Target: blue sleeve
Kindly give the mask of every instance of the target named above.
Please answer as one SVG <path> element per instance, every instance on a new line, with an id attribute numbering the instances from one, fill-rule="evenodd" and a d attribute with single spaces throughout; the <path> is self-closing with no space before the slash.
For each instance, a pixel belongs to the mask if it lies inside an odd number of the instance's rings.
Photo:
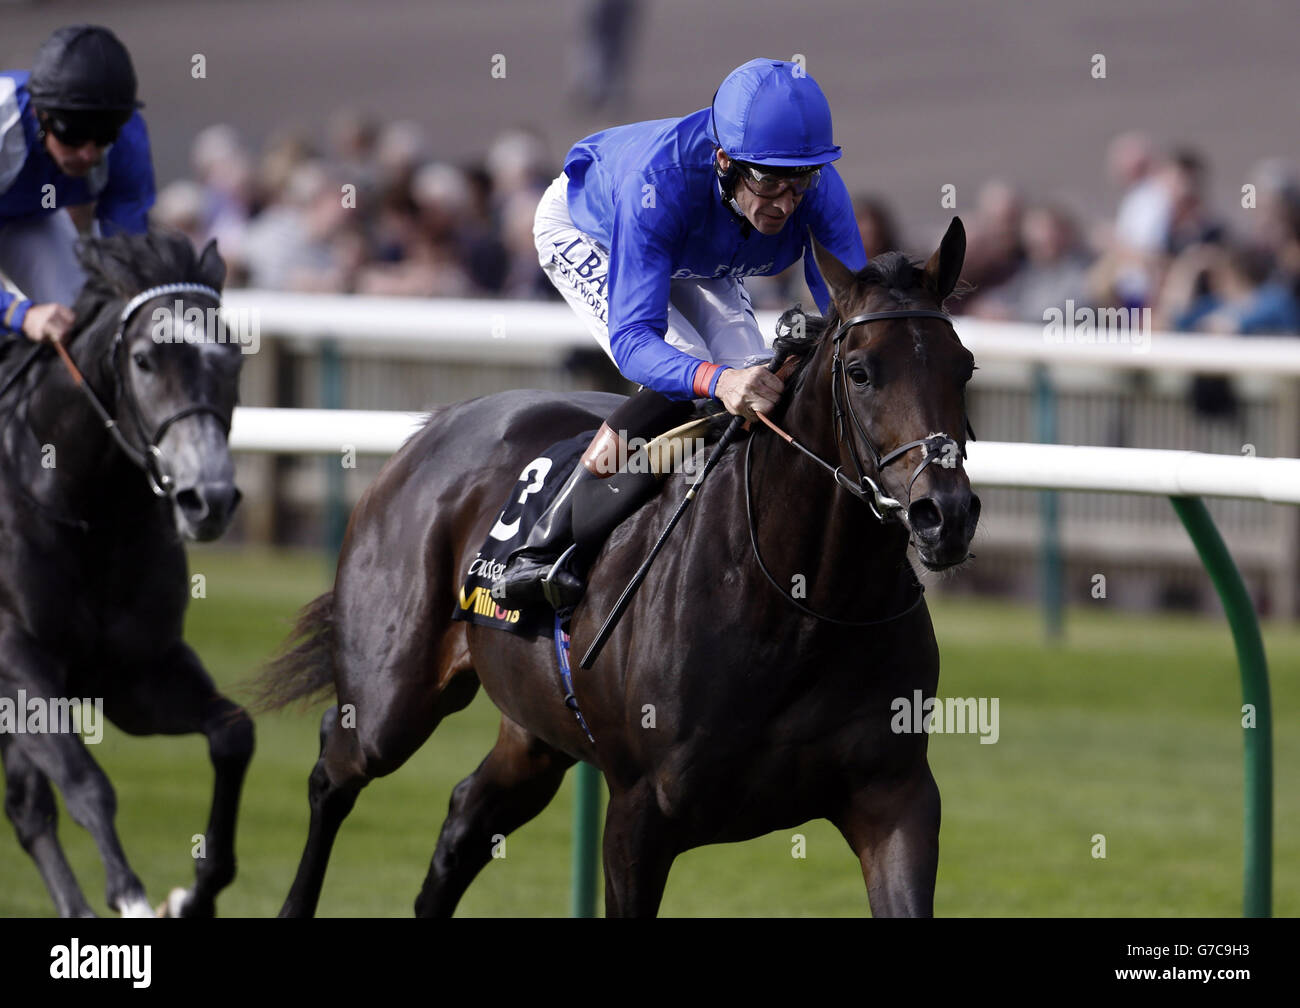
<path id="1" fill-rule="evenodd" d="M 694 398 L 693 380 L 702 361 L 670 346 L 665 339 L 674 249 L 685 230 L 665 185 L 655 183 L 663 177 L 652 173 L 631 172 L 620 180 L 615 197 L 609 266 L 608 327 L 612 355 L 624 377 L 658 391 L 673 401 Z"/>
<path id="2" fill-rule="evenodd" d="M 32 305 L 31 301 L 13 293 L 0 286 L 0 343 L 5 342 L 13 336 L 21 333 L 21 328 L 28 310 Z"/>
<path id="3" fill-rule="evenodd" d="M 101 223 L 101 229 L 105 236 L 121 232 L 143 235 L 148 229 L 148 214 L 155 201 L 155 183 L 148 134 L 143 120 L 137 111 L 127 123 L 109 153 L 110 167 L 108 182 L 96 198 L 96 216 Z"/>
<path id="4" fill-rule="evenodd" d="M 821 246 L 832 253 L 845 267 L 855 272 L 867 266 L 867 259 L 850 198 L 841 178 L 832 166 L 828 165 L 822 169 L 808 226 Z M 822 315 L 828 314 L 831 306 L 829 291 L 816 265 L 810 240 L 805 236 L 804 265 L 805 281 Z"/>

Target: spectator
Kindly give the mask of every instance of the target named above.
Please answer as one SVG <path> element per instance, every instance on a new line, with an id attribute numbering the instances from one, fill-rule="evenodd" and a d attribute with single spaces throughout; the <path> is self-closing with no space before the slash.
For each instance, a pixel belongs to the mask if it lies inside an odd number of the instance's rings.
<path id="1" fill-rule="evenodd" d="M 1288 285 L 1300 296 L 1300 183 L 1291 165 L 1279 159 L 1269 159 L 1254 167 L 1250 176 L 1256 180 L 1256 206 L 1250 216 L 1253 225 L 1248 240 L 1249 244 L 1265 253 L 1272 262 L 1271 280 Z"/>
<path id="2" fill-rule="evenodd" d="M 629 65 L 638 14 L 638 0 L 585 0 L 580 27 L 580 45 L 573 88 L 576 103 L 585 110 L 595 111 L 607 108 L 620 109 L 626 102 Z"/>
<path id="3" fill-rule="evenodd" d="M 869 261 L 886 251 L 902 251 L 903 245 L 892 211 L 882 197 L 863 193 L 854 196 L 852 201 L 859 231 Z"/>
<path id="4" fill-rule="evenodd" d="M 1189 148 L 1183 148 L 1174 152 L 1164 170 L 1164 183 L 1169 199 L 1169 219 L 1164 251 L 1171 256 L 1175 256 L 1192 245 L 1222 242 L 1224 235 L 1223 227 L 1212 219 L 1206 207 L 1204 198 L 1206 167 L 1201 156 Z"/>
<path id="5" fill-rule="evenodd" d="M 987 318 L 998 318 L 1029 323 L 1043 323 L 1046 308 L 1053 307 L 1065 310 L 1067 300 L 1081 306 L 1089 303 L 1088 284 L 1089 258 L 1072 215 L 1062 207 L 1052 204 L 1040 204 L 1026 211 L 1022 227 L 1022 243 L 1026 256 L 1026 264 L 1010 281 L 988 293 L 978 304 L 974 313 Z"/>
<path id="6" fill-rule="evenodd" d="M 201 250 L 206 242 L 205 192 L 201 186 L 191 180 L 179 180 L 166 185 L 159 194 L 151 213 L 151 224 L 160 226 L 181 232 L 187 237 L 196 250 Z"/>
<path id="7" fill-rule="evenodd" d="M 250 282 L 253 286 L 296 291 L 348 291 L 354 287 L 354 278 L 364 258 L 364 245 L 358 220 L 353 211 L 343 206 L 340 179 L 331 175 L 319 161 L 299 166 L 286 184 L 286 201 L 267 210 L 249 226 L 246 243 Z"/>
<path id="8" fill-rule="evenodd" d="M 1247 247 L 1224 248 L 1206 243 L 1188 248 L 1172 265 L 1162 298 L 1158 317 L 1162 323 L 1177 331 L 1249 335 L 1300 334 L 1300 306 L 1291 285 L 1272 279 L 1272 262 L 1265 252 Z"/>
<path id="9" fill-rule="evenodd" d="M 1091 282 L 1096 301 L 1123 307 L 1143 307 L 1151 304 L 1163 270 L 1172 212 L 1171 198 L 1162 164 L 1150 139 L 1145 133 L 1133 131 L 1117 135 L 1108 148 L 1107 163 L 1110 177 L 1123 191 L 1112 228 L 1102 234 L 1099 244 L 1105 251 L 1094 267 Z"/>
<path id="10" fill-rule="evenodd" d="M 251 158 L 234 128 L 227 125 L 216 125 L 201 131 L 195 139 L 191 152 L 191 161 L 200 189 L 201 208 L 200 247 L 209 239 L 215 239 L 227 265 L 228 281 L 234 285 L 244 283 L 246 276 L 244 243 L 254 199 Z"/>
<path id="11" fill-rule="evenodd" d="M 974 287 L 971 298 L 964 302 L 963 311 L 977 313 L 980 300 L 991 296 L 997 287 L 1009 281 L 1025 264 L 1025 255 L 1021 235 L 1022 202 L 1020 196 L 1012 186 L 999 179 L 985 183 L 978 196 L 976 209 L 968 230 L 967 252 L 961 277 Z"/>
<path id="12" fill-rule="evenodd" d="M 461 247 L 463 226 L 471 205 L 471 189 L 463 172 L 447 164 L 435 163 L 420 168 L 413 177 L 411 190 L 417 216 L 415 229 L 407 234 L 409 242 L 400 261 L 364 269 L 360 282 L 360 290 L 367 294 L 402 296 L 468 296 L 474 292 Z"/>

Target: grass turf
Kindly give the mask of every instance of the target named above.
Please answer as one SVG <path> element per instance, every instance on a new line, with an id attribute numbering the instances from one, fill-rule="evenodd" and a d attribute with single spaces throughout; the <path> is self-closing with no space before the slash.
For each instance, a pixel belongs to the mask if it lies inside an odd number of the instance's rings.
<path id="1" fill-rule="evenodd" d="M 951 916 L 1237 916 L 1242 910 L 1242 739 L 1239 678 L 1228 627 L 1221 619 L 1125 614 L 1103 601 L 1070 612 L 1065 643 L 1046 646 L 1036 610 L 997 603 L 940 600 L 931 605 L 943 655 L 939 695 L 1000 698 L 1000 739 L 982 746 L 976 734 L 931 736 L 931 762 L 944 799 L 936 913 Z M 335 847 L 319 910 L 321 916 L 409 916 L 455 783 L 472 771 L 495 739 L 495 710 L 481 692 L 469 709 L 447 721 L 408 765 L 364 790 Z M 747 842 L 687 852 L 673 866 L 661 912 L 668 916 L 860 916 L 869 913 L 859 867 L 840 835 L 824 821 Z M 92 753 L 117 787 L 122 844 L 154 901 L 192 878 L 191 839 L 205 824 L 212 776 L 203 738 L 127 737 L 110 726 Z M 186 635 L 221 685 L 231 690 L 279 645 L 297 608 L 325 587 L 332 576 L 320 555 L 193 549 L 190 567 L 206 577 L 206 597 L 192 602 Z M 262 717 L 239 822 L 239 876 L 218 902 L 222 916 L 270 916 L 276 914 L 294 873 L 307 828 L 306 776 L 315 758 L 318 711 Z M 573 774 L 547 811 L 507 839 L 504 859 L 491 861 L 460 904 L 462 916 L 561 916 L 569 913 Z M 1266 625 L 1275 725 L 1275 915 L 1300 915 L 1300 628 Z M 0 827 L 0 916 L 51 916 L 52 907 L 38 874 L 8 828 Z M 90 839 L 60 808 L 60 837 L 93 908 L 105 914 L 103 870 Z M 1105 836 L 1106 858 L 1093 857 L 1096 833 Z M 803 835 L 803 858 L 793 857 L 795 832 Z"/>

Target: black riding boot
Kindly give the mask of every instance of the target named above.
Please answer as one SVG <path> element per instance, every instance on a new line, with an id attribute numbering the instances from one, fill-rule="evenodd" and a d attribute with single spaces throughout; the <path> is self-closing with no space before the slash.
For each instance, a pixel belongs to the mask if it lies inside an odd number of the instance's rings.
<path id="1" fill-rule="evenodd" d="M 649 473 L 614 472 L 630 438 L 657 434 L 687 417 L 692 409 L 690 402 L 673 402 L 651 389 L 642 389 L 617 408 L 601 427 L 572 474 L 530 532 L 526 544 L 509 556 L 503 576 L 493 584 L 492 597 L 514 608 L 545 601 L 558 611 L 576 605 L 584 595 L 586 571 L 612 530 L 653 494 L 658 484 Z M 578 498 L 576 541 L 574 514 L 574 500 Z"/>
<path id="2" fill-rule="evenodd" d="M 530 531 L 526 544 L 511 554 L 501 578 L 494 583 L 491 593 L 496 600 L 514 608 L 547 602 L 557 609 L 576 605 L 586 587 L 576 574 L 558 562 L 573 543 L 572 506 L 575 492 L 579 484 L 596 477 L 580 462 L 561 489 Z"/>

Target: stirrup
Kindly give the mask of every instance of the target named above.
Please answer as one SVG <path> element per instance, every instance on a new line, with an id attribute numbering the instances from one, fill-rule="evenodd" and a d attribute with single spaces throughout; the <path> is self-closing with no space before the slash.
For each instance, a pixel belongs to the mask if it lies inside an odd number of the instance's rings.
<path id="1" fill-rule="evenodd" d="M 585 589 L 582 579 L 572 570 L 566 571 L 579 586 L 577 597 L 567 597 L 564 593 L 566 589 L 556 578 L 558 574 L 564 572 L 564 565 L 577 549 L 576 542 L 568 547 L 540 579 L 542 593 L 552 608 L 558 611 L 571 608 L 576 605 Z"/>

